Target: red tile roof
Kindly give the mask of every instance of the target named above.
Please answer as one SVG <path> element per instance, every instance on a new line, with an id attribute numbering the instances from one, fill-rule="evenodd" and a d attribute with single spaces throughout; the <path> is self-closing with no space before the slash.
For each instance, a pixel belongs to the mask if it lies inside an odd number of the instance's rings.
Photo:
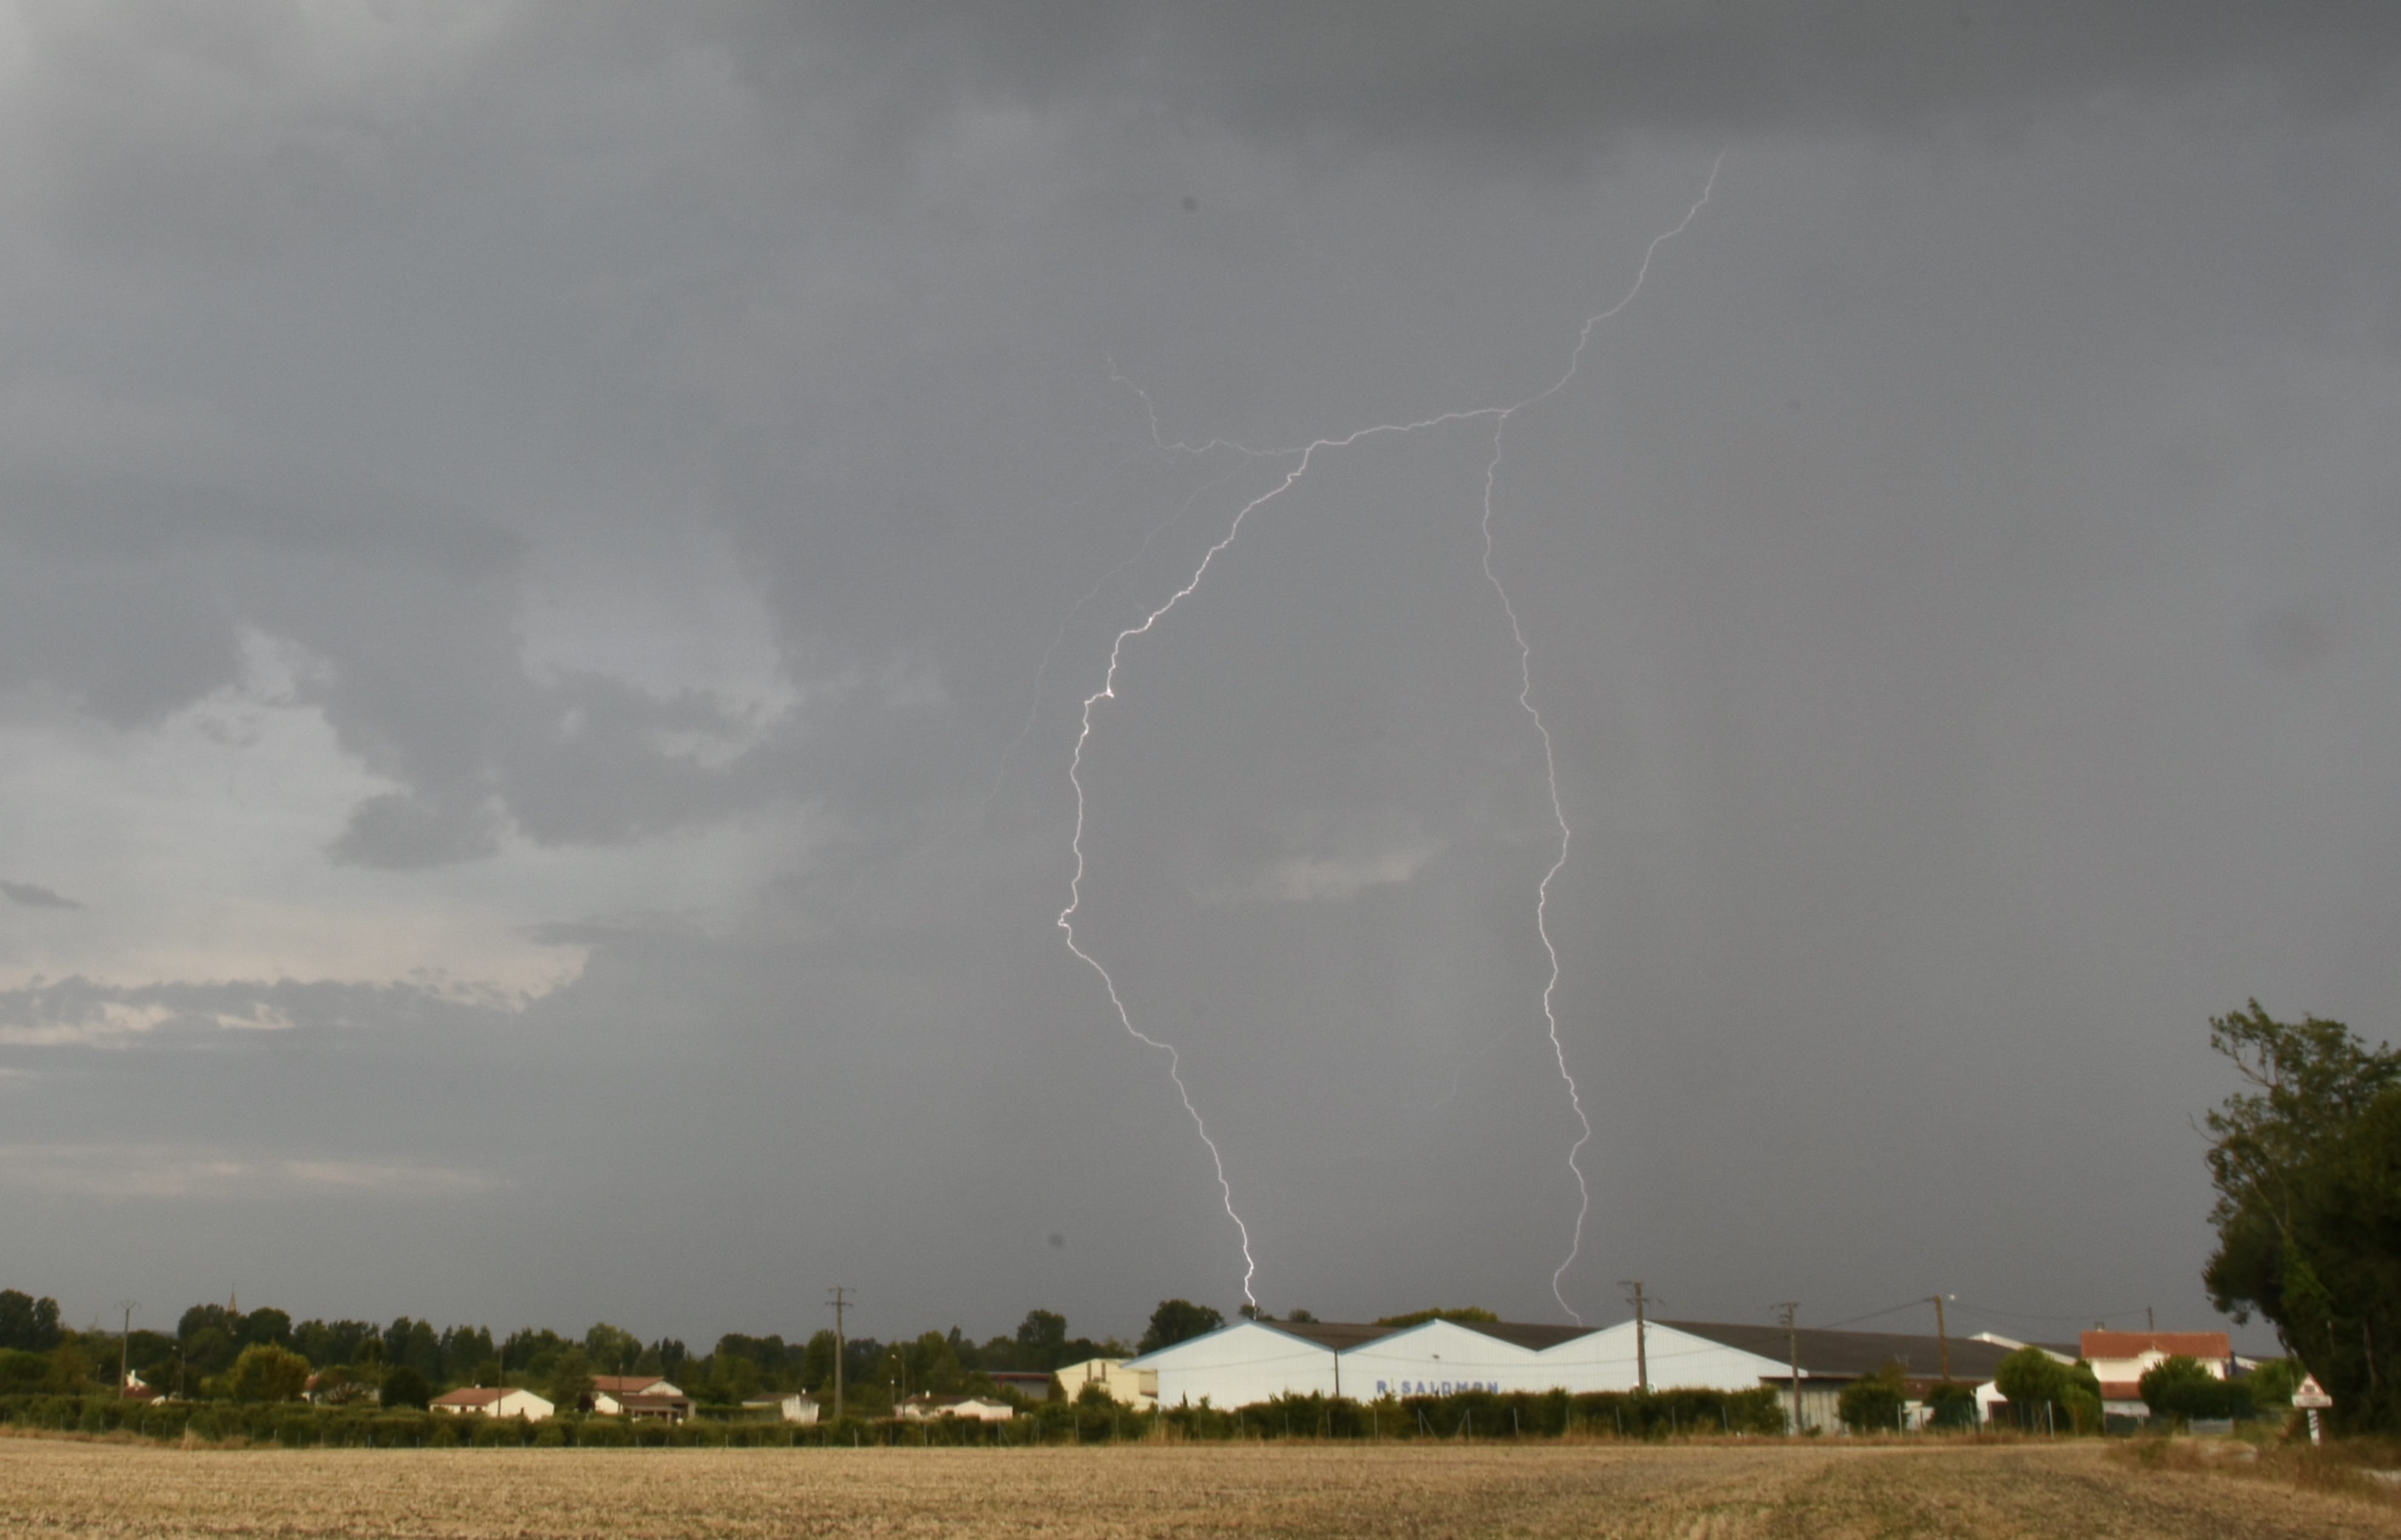
<path id="1" fill-rule="evenodd" d="M 2223 1360 L 2231 1354 L 2230 1338 L 2226 1332 L 2141 1332 L 2093 1330 L 2080 1334 L 2079 1354 L 2088 1360 L 2133 1358 L 2152 1351 L 2167 1355 L 2183 1355 L 2203 1360 Z"/>

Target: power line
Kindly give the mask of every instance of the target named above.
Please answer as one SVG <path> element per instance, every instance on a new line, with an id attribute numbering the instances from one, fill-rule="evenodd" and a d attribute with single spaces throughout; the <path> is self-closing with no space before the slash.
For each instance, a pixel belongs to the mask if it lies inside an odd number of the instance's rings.
<path id="1" fill-rule="evenodd" d="M 1963 1301 L 1962 1308 L 1975 1314 L 2038 1323 L 2067 1322 L 2099 1322 L 2120 1316 L 2128 1316 L 2144 1312 L 2147 1306 L 2133 1306 L 2108 1312 L 2045 1314 L 2000 1310 Z"/>
<path id="2" fill-rule="evenodd" d="M 1819 1330 L 1838 1329 L 1844 1327 L 1924 1306 L 1928 1302 L 1928 1297 L 1919 1296 L 1896 1305 L 1814 1328 Z"/>

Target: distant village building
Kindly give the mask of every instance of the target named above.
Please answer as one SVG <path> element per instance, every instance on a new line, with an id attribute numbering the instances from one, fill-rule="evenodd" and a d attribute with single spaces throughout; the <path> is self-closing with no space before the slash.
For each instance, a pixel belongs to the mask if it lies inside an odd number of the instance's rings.
<path id="1" fill-rule="evenodd" d="M 1158 1403 L 1159 1377 L 1156 1369 L 1130 1369 L 1128 1359 L 1094 1358 L 1060 1368 L 1050 1379 L 1054 1381 L 1063 1400 L 1075 1401 L 1088 1384 L 1101 1383 L 1118 1403 L 1141 1410 L 1152 1409 Z"/>
<path id="2" fill-rule="evenodd" d="M 899 1414 L 904 1420 L 930 1420 L 947 1416 L 973 1420 L 995 1422 L 1010 1421 L 1015 1415 L 1014 1408 L 995 1398 L 972 1395 L 961 1396 L 919 1395 L 911 1396 L 900 1403 Z"/>
<path id="3" fill-rule="evenodd" d="M 2093 1330 L 2080 1334 L 2080 1353 L 2100 1382 L 2105 1414 L 2147 1417 L 2150 1411 L 2140 1392 L 2141 1376 L 2173 1355 L 2193 1358 L 2215 1378 L 2229 1379 L 2235 1366 L 2230 1334 L 2221 1331 L 2182 1332 Z"/>
<path id="4" fill-rule="evenodd" d="M 1895 1364 L 1900 1371 L 1908 1426 L 1924 1426 L 1928 1400 L 1936 1387 L 1947 1382 L 1969 1388 L 1977 1396 L 1979 1422 L 1987 1420 L 1987 1394 L 2000 1360 L 2027 1344 L 1992 1338 L 1942 1338 L 1932 1335 L 1796 1328 L 1790 1338 L 1782 1326 L 1679 1322 L 1661 1324 L 1724 1348 L 1746 1352 L 1773 1368 L 1762 1369 L 1758 1382 L 1775 1384 L 1789 1419 L 1794 1417 L 1790 1357 L 1797 1346 L 1800 1368 L 1799 1427 L 1835 1431 L 1842 1427 L 1837 1405 L 1842 1389 Z M 2073 1354 L 2047 1346 L 2042 1350 L 2062 1362 L 2073 1361 Z M 1655 1349 L 1653 1355 L 1654 1385 L 1671 1383 L 1661 1379 Z"/>
<path id="5" fill-rule="evenodd" d="M 1054 1376 L 1049 1373 L 1031 1371 L 996 1371 L 989 1375 L 996 1389 L 1012 1393 L 1029 1401 L 1042 1402 L 1050 1399 L 1054 1387 Z"/>
<path id="6" fill-rule="evenodd" d="M 478 1414 L 494 1417 L 522 1417 L 528 1422 L 539 1422 L 551 1416 L 556 1409 L 552 1402 L 527 1390 L 477 1387 L 451 1391 L 429 1402 L 431 1410 L 455 1415 Z"/>
<path id="7" fill-rule="evenodd" d="M 768 1413 L 786 1423 L 806 1424 L 814 1424 L 819 1421 L 820 1404 L 812 1396 L 798 1392 L 784 1395 L 754 1397 L 742 1401 L 743 1409 L 754 1413 Z"/>
<path id="8" fill-rule="evenodd" d="M 691 1399 L 681 1389 L 659 1375 L 594 1376 L 592 1391 L 579 1403 L 579 1409 L 597 1415 L 624 1416 L 633 1420 L 685 1421 L 691 1414 Z"/>

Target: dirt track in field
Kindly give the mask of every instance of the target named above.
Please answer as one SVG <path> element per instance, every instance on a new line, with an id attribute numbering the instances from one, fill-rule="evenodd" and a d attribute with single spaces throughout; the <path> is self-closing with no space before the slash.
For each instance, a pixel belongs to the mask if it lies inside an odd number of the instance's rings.
<path id="1" fill-rule="evenodd" d="M 1128 1536 L 1659 1536 L 1681 1540 L 1914 1535 L 2260 1540 L 2401 1536 L 2401 1508 L 2216 1473 L 2137 1469 L 2092 1445 L 1908 1448 L 1753 1444 L 1683 1447 L 1143 1446 L 1079 1450 L 233 1451 L 0 1438 L 0 1533 L 7 1535 L 541 1537 L 767 1536 L 1043 1536 L 1062 1540 Z"/>

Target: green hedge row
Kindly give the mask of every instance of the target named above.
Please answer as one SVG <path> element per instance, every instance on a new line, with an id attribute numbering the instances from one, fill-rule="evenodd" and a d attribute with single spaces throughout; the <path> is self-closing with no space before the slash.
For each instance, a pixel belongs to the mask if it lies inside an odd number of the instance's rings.
<path id="1" fill-rule="evenodd" d="M 1781 1434 L 1785 1420 L 1773 1390 L 1681 1391 L 1647 1395 L 1476 1392 L 1368 1403 L 1323 1396 L 1291 1397 L 1236 1410 L 1187 1406 L 1146 1413 L 1103 1406 L 1048 1402 L 1009 1423 L 847 1419 L 811 1425 L 700 1419 L 674 1424 L 563 1414 L 536 1423 L 408 1410 L 315 1408 L 293 1404 L 139 1402 L 103 1396 L 0 1396 L 0 1425 L 94 1434 L 124 1432 L 172 1442 L 185 1437 L 291 1447 L 396 1448 L 514 1447 L 629 1447 L 1012 1446 L 1136 1440 L 1165 1431 L 1186 1439 L 1550 1438 L 1571 1433 L 1650 1439 L 1694 1434 Z"/>

